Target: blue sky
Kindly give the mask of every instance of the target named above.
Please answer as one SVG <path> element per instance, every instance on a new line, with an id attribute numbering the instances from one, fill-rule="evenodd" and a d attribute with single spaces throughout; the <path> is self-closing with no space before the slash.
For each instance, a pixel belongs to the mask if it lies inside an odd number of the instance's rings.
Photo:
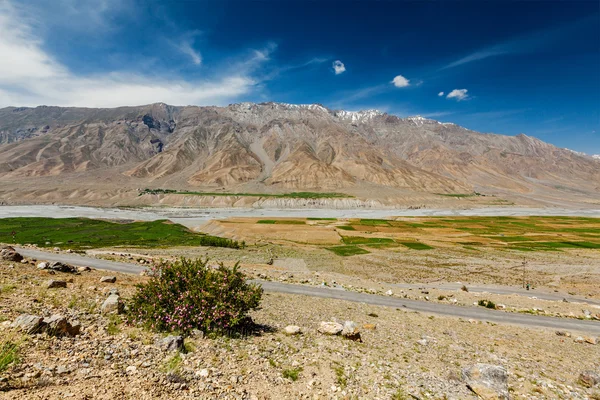
<path id="1" fill-rule="evenodd" d="M 334 109 L 358 110 L 375 108 L 401 116 L 421 115 L 484 132 L 532 135 L 556 145 L 592 154 L 600 154 L 600 3 L 596 1 L 530 1 L 520 2 L 498 1 L 433 1 L 413 2 L 391 1 L 232 1 L 52 0 L 0 0 L 0 106 L 49 105 L 104 107 L 146 104 L 160 101 L 171 104 L 224 105 L 239 101 L 306 103 L 319 103 Z"/>

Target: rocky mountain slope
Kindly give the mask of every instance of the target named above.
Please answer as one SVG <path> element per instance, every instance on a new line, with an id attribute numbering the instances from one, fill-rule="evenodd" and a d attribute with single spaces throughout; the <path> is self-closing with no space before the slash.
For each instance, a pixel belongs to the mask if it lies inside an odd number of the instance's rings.
<path id="1" fill-rule="evenodd" d="M 55 183 L 57 176 L 72 182 L 89 182 L 105 175 L 116 188 L 124 181 L 129 185 L 196 189 L 207 188 L 233 190 L 255 189 L 276 192 L 295 190 L 337 191 L 365 189 L 365 197 L 377 197 L 377 193 L 388 189 L 428 193 L 508 192 L 520 195 L 560 191 L 596 199 L 600 191 L 600 165 L 598 160 L 559 148 L 522 134 L 515 137 L 475 132 L 456 125 L 418 117 L 400 118 L 373 110 L 357 112 L 336 111 L 317 105 L 296 105 L 276 103 L 243 103 L 222 107 L 177 107 L 159 103 L 145 106 L 102 109 L 47 107 L 0 109 L 0 180 L 26 182 L 28 177 Z"/>

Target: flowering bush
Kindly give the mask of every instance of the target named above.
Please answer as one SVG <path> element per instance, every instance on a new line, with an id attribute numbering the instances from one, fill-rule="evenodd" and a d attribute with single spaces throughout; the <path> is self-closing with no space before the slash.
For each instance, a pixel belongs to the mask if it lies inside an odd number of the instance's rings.
<path id="1" fill-rule="evenodd" d="M 160 331 L 188 333 L 195 328 L 205 332 L 218 332 L 222 333 L 236 329 L 246 320 L 249 311 L 258 307 L 263 291 L 260 286 L 246 283 L 244 274 L 238 271 L 238 263 L 231 269 L 226 267 L 221 263 L 215 268 L 208 266 L 208 259 L 200 259 L 194 260 L 182 259 L 174 264 L 164 263 L 152 269 L 148 283 L 137 285 L 137 291 L 129 303 L 128 319 L 130 323 L 143 325 L 153 330 Z"/>

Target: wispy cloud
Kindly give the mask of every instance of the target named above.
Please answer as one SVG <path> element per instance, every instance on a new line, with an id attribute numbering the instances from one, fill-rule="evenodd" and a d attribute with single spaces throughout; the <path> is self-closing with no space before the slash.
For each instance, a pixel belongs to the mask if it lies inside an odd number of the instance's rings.
<path id="1" fill-rule="evenodd" d="M 344 73 L 346 70 L 344 63 L 343 63 L 339 60 L 337 60 L 333 62 L 332 67 L 336 76 L 337 75 Z"/>
<path id="2" fill-rule="evenodd" d="M 0 67 L 0 106 L 15 105 L 34 106 L 44 104 L 71 106 L 111 107 L 123 105 L 142 104 L 161 101 L 173 104 L 222 104 L 249 93 L 256 88 L 259 81 L 253 74 L 258 67 L 269 59 L 276 46 L 269 44 L 263 49 L 251 51 L 249 56 L 235 62 L 220 74 L 203 80 L 188 81 L 176 78 L 167 79 L 116 71 L 89 76 L 74 74 L 68 67 L 54 59 L 42 46 L 43 40 L 34 34 L 30 19 L 24 17 L 19 10 L 6 0 L 0 2 L 0 53 L 3 57 Z"/>
<path id="3" fill-rule="evenodd" d="M 438 93 L 439 98 L 440 97 L 443 97 L 444 96 L 444 92 L 442 91 Z"/>
<path id="4" fill-rule="evenodd" d="M 200 52 L 196 50 L 192 47 L 192 43 L 189 41 L 185 40 L 176 47 L 184 54 L 190 57 L 192 61 L 195 65 L 200 65 L 202 62 L 202 57 Z"/>
<path id="5" fill-rule="evenodd" d="M 469 97 L 467 93 L 469 91 L 466 89 L 454 89 L 445 97 L 448 99 L 453 99 L 457 101 L 462 101 L 468 99 Z"/>
<path id="6" fill-rule="evenodd" d="M 439 70 L 443 70 L 492 57 L 510 54 L 531 52 L 544 47 L 552 45 L 555 41 L 563 39 L 576 30 L 588 24 L 597 22 L 597 14 L 569 23 L 547 29 L 529 33 L 529 34 L 516 37 L 504 42 L 495 44 L 475 51 L 445 65 Z"/>

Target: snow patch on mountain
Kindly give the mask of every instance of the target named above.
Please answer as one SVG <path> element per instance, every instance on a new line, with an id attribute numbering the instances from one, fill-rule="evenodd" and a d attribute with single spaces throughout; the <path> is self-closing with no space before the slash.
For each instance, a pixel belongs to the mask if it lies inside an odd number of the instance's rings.
<path id="1" fill-rule="evenodd" d="M 371 110 L 364 110 L 356 112 L 351 111 L 337 110 L 333 112 L 334 116 L 344 120 L 350 120 L 352 123 L 369 121 L 376 117 L 385 114 L 378 110 L 373 109 Z"/>

